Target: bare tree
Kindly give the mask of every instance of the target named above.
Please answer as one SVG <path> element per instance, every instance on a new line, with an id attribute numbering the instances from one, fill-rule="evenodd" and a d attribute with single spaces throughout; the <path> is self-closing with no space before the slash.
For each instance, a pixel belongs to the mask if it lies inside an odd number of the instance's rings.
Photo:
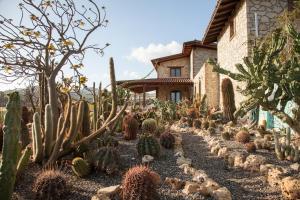
<path id="1" fill-rule="evenodd" d="M 20 20 L 17 24 L 13 20 L 0 15 L 0 80 L 13 81 L 20 78 L 35 76 L 38 74 L 43 74 L 47 84 L 48 100 L 51 106 L 53 115 L 53 132 L 56 133 L 59 115 L 56 77 L 61 70 L 66 66 L 72 67 L 75 70 L 83 66 L 82 62 L 88 50 L 92 50 L 102 55 L 104 49 L 108 44 L 103 45 L 103 48 L 93 44 L 88 44 L 88 40 L 92 34 L 99 28 L 107 26 L 106 14 L 105 7 L 99 7 L 94 0 L 77 1 L 73 0 L 23 0 L 19 5 L 21 16 Z M 79 5 L 78 2 L 84 2 L 84 5 Z"/>

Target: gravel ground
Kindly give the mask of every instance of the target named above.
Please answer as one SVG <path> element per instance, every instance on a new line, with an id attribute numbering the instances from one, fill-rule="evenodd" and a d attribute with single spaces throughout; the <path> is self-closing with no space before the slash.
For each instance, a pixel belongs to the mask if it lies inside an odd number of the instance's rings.
<path id="1" fill-rule="evenodd" d="M 98 189 L 104 187 L 120 184 L 123 176 L 127 169 L 141 163 L 141 158 L 137 157 L 136 146 L 137 140 L 133 141 L 124 141 L 119 134 L 117 137 L 120 143 L 118 148 L 121 155 L 121 168 L 119 173 L 112 176 L 109 176 L 102 173 L 93 173 L 84 179 L 74 176 L 69 166 L 61 167 L 61 170 L 65 172 L 70 188 L 70 195 L 65 199 L 80 200 L 90 200 L 93 195 L 95 195 Z M 186 181 L 192 178 L 184 174 L 182 170 L 178 168 L 173 150 L 167 150 L 161 147 L 161 154 L 160 158 L 154 160 L 154 162 L 149 166 L 160 175 L 163 181 L 166 177 L 176 177 Z M 39 172 L 42 170 L 40 166 L 32 163 L 18 181 L 16 185 L 15 194 L 26 200 L 33 199 L 32 186 L 35 179 Z M 199 200 L 204 199 L 204 197 L 198 196 L 186 196 L 179 191 L 171 190 L 166 184 L 162 183 L 159 189 L 161 200 L 191 200 L 195 199 Z"/>
<path id="2" fill-rule="evenodd" d="M 277 200 L 282 199 L 282 197 L 279 189 L 271 188 L 265 181 L 265 177 L 257 173 L 252 173 L 247 171 L 236 169 L 229 169 L 226 165 L 224 160 L 215 156 L 211 154 L 209 150 L 206 142 L 199 136 L 187 133 L 188 134 L 182 134 L 183 142 L 183 147 L 184 151 L 188 157 L 192 159 L 193 166 L 198 169 L 204 170 L 208 175 L 210 177 L 221 185 L 227 187 L 231 192 L 234 200 L 259 200 L 272 200 L 276 199 Z M 237 144 L 233 142 L 228 148 L 239 148 Z M 270 158 L 270 155 L 266 156 Z M 230 143 L 228 141 L 227 145 Z"/>

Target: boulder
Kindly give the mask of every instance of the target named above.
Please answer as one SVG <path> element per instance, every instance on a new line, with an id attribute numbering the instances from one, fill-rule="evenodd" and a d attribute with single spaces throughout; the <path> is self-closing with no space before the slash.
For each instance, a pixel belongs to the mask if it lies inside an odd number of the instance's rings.
<path id="1" fill-rule="evenodd" d="M 222 147 L 224 148 L 219 149 L 218 153 L 218 157 L 223 158 L 229 157 L 228 156 L 228 148 L 226 147 Z"/>
<path id="2" fill-rule="evenodd" d="M 276 167 L 272 164 L 263 164 L 261 165 L 260 166 L 260 173 L 265 174 L 267 174 L 269 170 L 270 169 Z"/>
<path id="3" fill-rule="evenodd" d="M 211 147 L 211 153 L 214 154 L 218 154 L 218 152 L 221 148 L 220 144 L 217 144 Z"/>
<path id="4" fill-rule="evenodd" d="M 200 188 L 200 184 L 193 182 L 187 181 L 185 184 L 185 186 L 183 190 L 182 191 L 183 193 L 188 195 L 191 194 L 197 193 L 199 188 Z"/>
<path id="5" fill-rule="evenodd" d="M 270 168 L 268 171 L 267 178 L 267 182 L 268 182 L 270 186 L 275 187 L 276 187 L 280 186 L 281 180 L 282 179 L 284 174 L 282 169 L 280 168 L 274 167 L 276 168 Z"/>
<path id="6" fill-rule="evenodd" d="M 296 199 L 300 199 L 300 180 L 296 178 L 292 177 L 287 177 L 283 179 L 282 180 L 281 187 L 282 195 L 283 195 L 285 199 L 296 200 Z"/>
<path id="7" fill-rule="evenodd" d="M 194 175 L 197 170 L 189 165 L 185 164 L 184 163 L 185 166 L 183 168 L 185 174 L 189 174 Z"/>
<path id="8" fill-rule="evenodd" d="M 185 164 L 191 165 L 192 161 L 191 159 L 183 157 L 179 157 L 179 159 L 178 157 L 176 162 L 178 166 L 179 164 L 179 166 Z"/>
<path id="9" fill-rule="evenodd" d="M 213 192 L 214 191 L 220 188 L 219 184 L 213 180 L 209 178 L 207 178 L 203 184 L 207 189 L 207 191 L 208 191 L 211 196 Z"/>
<path id="10" fill-rule="evenodd" d="M 144 155 L 142 159 L 142 162 L 143 164 L 152 162 L 154 159 L 154 157 L 150 155 Z"/>
<path id="11" fill-rule="evenodd" d="M 243 168 L 245 159 L 246 156 L 244 154 L 240 153 L 236 153 L 234 157 L 234 162 L 233 166 L 235 167 L 239 167 Z"/>
<path id="12" fill-rule="evenodd" d="M 111 198 L 104 194 L 102 194 L 98 195 L 92 196 L 91 200 L 111 200 Z"/>
<path id="13" fill-rule="evenodd" d="M 212 192 L 211 196 L 215 199 L 218 200 L 231 200 L 232 198 L 231 192 L 225 187 L 222 187 Z"/>
<path id="14" fill-rule="evenodd" d="M 97 191 L 97 194 L 98 196 L 103 194 L 110 197 L 111 196 L 116 194 L 120 192 L 120 185 L 117 185 L 113 186 L 102 188 Z"/>
<path id="15" fill-rule="evenodd" d="M 169 185 L 170 185 L 173 190 L 179 190 L 183 188 L 185 184 L 185 182 L 178 178 L 172 178 L 168 177 L 165 179 L 165 183 Z"/>
<path id="16" fill-rule="evenodd" d="M 198 183 L 202 183 L 206 181 L 208 179 L 208 175 L 204 172 L 206 171 L 201 170 L 197 170 L 197 172 L 196 170 L 193 176 L 193 179 L 191 180 L 198 182 Z"/>
<path id="17" fill-rule="evenodd" d="M 265 157 L 264 157 L 260 155 L 249 155 L 246 159 L 246 160 L 243 165 L 244 169 L 246 170 L 258 172 L 260 171 L 260 165 L 264 164 L 266 161 Z"/>
<path id="18" fill-rule="evenodd" d="M 290 167 L 292 170 L 299 172 L 300 168 L 300 167 L 299 163 L 293 163 L 295 164 L 291 164 Z"/>

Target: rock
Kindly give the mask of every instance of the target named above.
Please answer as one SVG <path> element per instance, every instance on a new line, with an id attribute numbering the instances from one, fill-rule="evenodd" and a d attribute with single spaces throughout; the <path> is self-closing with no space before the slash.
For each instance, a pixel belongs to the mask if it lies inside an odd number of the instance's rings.
<path id="1" fill-rule="evenodd" d="M 223 188 L 220 188 L 212 192 L 212 194 L 211 194 L 214 199 L 219 200 L 231 200 L 232 198 L 231 192 L 225 187 L 221 187 Z"/>
<path id="2" fill-rule="evenodd" d="M 92 196 L 91 200 L 110 200 L 112 199 L 107 196 L 108 195 L 103 194 L 98 195 Z"/>
<path id="3" fill-rule="evenodd" d="M 154 159 L 154 157 L 150 155 L 144 155 L 142 159 L 142 163 L 149 163 L 153 161 Z"/>
<path id="4" fill-rule="evenodd" d="M 183 157 L 183 155 L 184 157 L 183 152 L 179 151 L 177 152 L 176 152 L 174 156 L 177 157 Z"/>
<path id="5" fill-rule="evenodd" d="M 265 174 L 267 174 L 269 170 L 270 169 L 276 167 L 272 164 L 263 164 L 261 165 L 260 166 L 260 173 Z"/>
<path id="6" fill-rule="evenodd" d="M 260 155 L 249 155 L 246 159 L 246 160 L 243 165 L 244 167 L 244 169 L 251 171 L 256 171 L 256 172 L 260 171 L 260 165 L 264 164 L 266 161 L 265 157 L 264 157 Z"/>
<path id="7" fill-rule="evenodd" d="M 282 180 L 281 189 L 283 196 L 287 199 L 293 200 L 300 199 L 300 180 L 292 177 L 287 177 L 283 179 Z"/>
<path id="8" fill-rule="evenodd" d="M 239 167 L 243 168 L 244 163 L 245 159 L 245 155 L 244 155 L 241 153 L 236 153 L 236 155 L 234 157 L 234 162 L 233 166 L 235 167 Z"/>
<path id="9" fill-rule="evenodd" d="M 206 171 L 201 170 L 197 170 L 194 174 L 193 179 L 191 180 L 201 183 L 205 182 L 208 178 L 208 175 L 204 172 Z"/>
<path id="10" fill-rule="evenodd" d="M 220 144 L 215 144 L 217 145 L 212 146 L 211 151 L 212 154 L 218 154 L 218 152 L 221 148 Z"/>
<path id="11" fill-rule="evenodd" d="M 184 173 L 187 174 L 189 174 L 194 175 L 197 170 L 194 168 L 188 165 L 184 164 L 185 165 L 183 169 L 184 169 Z"/>
<path id="12" fill-rule="evenodd" d="M 218 157 L 223 158 L 227 157 L 228 155 L 228 148 L 226 147 L 222 147 L 224 148 L 219 149 L 218 153 Z"/>
<path id="13" fill-rule="evenodd" d="M 179 159 L 178 157 L 176 162 L 178 166 L 179 164 L 179 166 L 185 164 L 191 165 L 192 162 L 191 159 L 183 157 L 179 157 Z"/>
<path id="14" fill-rule="evenodd" d="M 281 168 L 274 167 L 276 168 L 272 168 L 268 170 L 267 178 L 267 182 L 268 182 L 270 186 L 275 187 L 280 186 L 281 180 L 283 176 L 284 173 L 283 172 Z"/>
<path id="15" fill-rule="evenodd" d="M 169 185 L 170 185 L 173 190 L 179 190 L 183 188 L 185 184 L 185 182 L 180 179 L 176 178 L 172 178 L 168 177 L 165 179 L 165 183 Z"/>
<path id="16" fill-rule="evenodd" d="M 191 194 L 197 193 L 199 188 L 200 188 L 200 185 L 198 183 L 187 181 L 185 184 L 185 186 L 183 190 L 182 191 L 183 193 L 188 195 Z"/>
<path id="17" fill-rule="evenodd" d="M 117 194 L 120 190 L 120 185 L 117 185 L 113 186 L 102 188 L 97 191 L 97 194 L 98 196 L 103 194 L 110 197 L 111 196 Z"/>
<path id="18" fill-rule="evenodd" d="M 291 164 L 290 167 L 291 169 L 298 172 L 300 170 L 300 166 L 299 163 L 293 163 L 295 164 Z"/>
<path id="19" fill-rule="evenodd" d="M 211 196 L 213 192 L 214 191 L 220 188 L 219 184 L 217 183 L 213 180 L 209 178 L 208 179 L 207 178 L 203 184 L 207 189 L 208 192 Z"/>

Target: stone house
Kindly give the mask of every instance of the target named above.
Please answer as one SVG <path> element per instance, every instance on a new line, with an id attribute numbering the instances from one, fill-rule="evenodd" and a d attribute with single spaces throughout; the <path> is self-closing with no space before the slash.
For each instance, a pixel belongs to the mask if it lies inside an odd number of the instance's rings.
<path id="1" fill-rule="evenodd" d="M 206 67 L 206 63 L 207 59 L 212 57 L 216 58 L 217 53 L 216 49 L 216 45 L 212 44 L 207 45 L 203 45 L 201 41 L 196 40 L 192 41 L 186 42 L 183 45 L 182 52 L 178 54 L 172 55 L 151 60 L 152 63 L 157 73 L 157 78 L 153 79 L 126 80 L 122 81 L 117 81 L 117 84 L 129 89 L 134 93 L 143 93 L 143 103 L 145 106 L 145 93 L 151 91 L 156 91 L 156 97 L 161 100 L 170 100 L 176 102 L 178 102 L 184 99 L 193 99 L 193 92 L 196 91 L 199 97 L 200 93 L 199 87 L 195 89 L 199 82 L 195 82 L 196 78 L 198 80 L 200 76 L 204 76 L 205 73 L 209 71 L 209 67 Z M 216 85 L 210 88 L 202 86 L 204 89 L 202 94 L 209 91 L 212 91 L 214 87 L 218 87 L 218 80 L 210 83 L 211 84 L 215 83 Z M 205 70 L 201 70 L 204 66 Z"/>
<path id="2" fill-rule="evenodd" d="M 243 63 L 243 58 L 247 56 L 251 56 L 251 50 L 255 40 L 265 36 L 275 29 L 278 22 L 278 17 L 286 10 L 290 10 L 293 6 L 293 0 L 218 0 L 210 21 L 202 40 L 204 44 L 217 44 L 217 60 L 221 67 L 236 72 L 235 64 L 239 63 Z M 241 83 L 238 83 L 233 80 L 232 81 L 235 91 L 235 98 L 236 106 L 239 107 L 239 103 L 245 99 L 237 90 Z M 273 120 L 268 113 L 264 113 L 260 118 L 266 118 L 270 121 Z M 225 76 L 220 74 L 220 84 Z M 222 100 L 220 97 L 220 103 Z"/>

